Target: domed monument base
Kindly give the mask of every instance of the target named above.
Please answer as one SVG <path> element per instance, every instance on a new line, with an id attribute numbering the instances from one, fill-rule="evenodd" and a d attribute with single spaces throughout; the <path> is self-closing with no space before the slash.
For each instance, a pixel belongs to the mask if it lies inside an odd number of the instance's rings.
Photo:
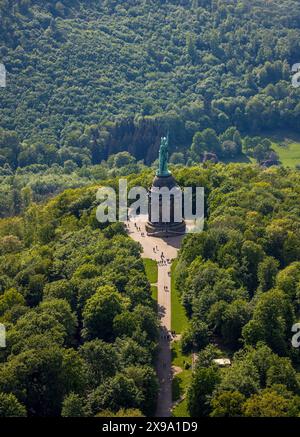
<path id="1" fill-rule="evenodd" d="M 164 238 L 173 237 L 175 236 L 184 235 L 186 231 L 186 226 L 184 222 L 171 224 L 170 223 L 164 224 L 159 224 L 148 222 L 146 225 L 146 229 L 147 235 L 155 237 Z"/>
<path id="2" fill-rule="evenodd" d="M 148 193 L 149 198 L 148 205 L 148 213 L 149 219 L 146 225 L 146 231 L 149 236 L 159 237 L 161 238 L 172 237 L 185 234 L 186 230 L 186 225 L 183 219 L 181 221 L 175 220 L 176 213 L 175 210 L 175 197 L 179 195 L 182 201 L 182 193 L 176 181 L 169 170 L 167 164 L 168 154 L 167 147 L 168 143 L 166 138 L 162 138 L 159 156 L 159 168 L 154 179 L 151 187 Z M 158 194 L 158 190 L 164 189 L 162 188 L 166 188 L 171 191 L 168 204 L 167 204 L 170 209 L 169 214 L 169 220 L 166 222 L 163 212 L 163 204 L 162 195 Z M 154 208 L 158 208 L 158 210 L 154 210 Z"/>

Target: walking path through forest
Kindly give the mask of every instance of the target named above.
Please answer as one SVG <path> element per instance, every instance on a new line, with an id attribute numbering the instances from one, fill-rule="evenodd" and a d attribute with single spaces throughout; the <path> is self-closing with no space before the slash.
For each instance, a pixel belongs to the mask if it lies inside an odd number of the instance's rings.
<path id="1" fill-rule="evenodd" d="M 171 261 L 177 257 L 177 253 L 181 243 L 182 237 L 173 237 L 165 239 L 151 237 L 147 236 L 145 229 L 145 225 L 141 223 L 134 224 L 133 222 L 127 222 L 128 230 L 131 237 L 142 245 L 143 249 L 142 257 L 152 259 L 158 261 L 158 280 L 157 284 L 158 292 L 158 310 L 161 323 L 159 345 L 159 352 L 157 364 L 157 370 L 160 386 L 158 398 L 156 416 L 159 417 L 168 417 L 171 415 L 172 403 L 172 370 L 171 347 L 172 334 L 171 333 Z"/>

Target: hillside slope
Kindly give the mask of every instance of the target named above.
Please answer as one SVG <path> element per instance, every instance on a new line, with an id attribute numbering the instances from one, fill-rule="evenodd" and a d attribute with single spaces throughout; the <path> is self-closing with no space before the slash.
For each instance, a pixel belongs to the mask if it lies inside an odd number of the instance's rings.
<path id="1" fill-rule="evenodd" d="M 212 126 L 218 133 L 233 125 L 243 132 L 248 133 L 281 127 L 299 130 L 299 90 L 292 88 L 290 78 L 290 66 L 300 60 L 300 4 L 294 0 L 253 1 L 243 0 L 214 1 L 210 0 L 149 0 L 112 1 L 66 0 L 55 3 L 28 0 L 17 1 L 1 0 L 0 5 L 1 22 L 0 39 L 0 61 L 5 63 L 8 73 L 8 87 L 0 91 L 0 119 L 2 128 L 17 133 L 22 144 L 9 154 L 6 149 L 8 139 L 0 135 L 1 161 L 23 166 L 37 162 L 43 163 L 64 162 L 77 156 L 80 148 L 80 162 L 85 160 L 97 163 L 110 154 L 127 149 L 139 159 L 145 159 L 149 162 L 155 159 L 160 135 L 170 129 L 172 147 L 189 145 L 195 132 Z M 118 124 L 106 123 L 118 119 Z"/>

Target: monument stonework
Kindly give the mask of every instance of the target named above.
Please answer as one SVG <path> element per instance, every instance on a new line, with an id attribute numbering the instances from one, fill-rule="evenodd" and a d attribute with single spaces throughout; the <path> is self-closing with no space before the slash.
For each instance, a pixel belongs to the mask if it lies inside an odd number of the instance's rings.
<path id="1" fill-rule="evenodd" d="M 169 214 L 169 220 L 166 222 L 163 212 L 163 202 L 162 195 L 159 195 L 158 202 L 154 201 L 155 196 L 157 196 L 158 190 L 163 189 L 164 187 L 173 192 L 178 192 L 181 197 L 183 195 L 179 186 L 168 168 L 168 138 L 162 137 L 159 153 L 159 166 L 156 172 L 156 175 L 148 192 L 148 221 L 146 225 L 146 231 L 149 236 L 159 237 L 162 238 L 176 236 L 185 234 L 186 230 L 186 225 L 182 217 L 179 222 L 176 219 L 175 205 L 176 199 L 174 195 L 170 195 L 170 200 L 168 205 L 170 209 Z M 157 206 L 159 207 L 159 211 L 156 210 Z"/>

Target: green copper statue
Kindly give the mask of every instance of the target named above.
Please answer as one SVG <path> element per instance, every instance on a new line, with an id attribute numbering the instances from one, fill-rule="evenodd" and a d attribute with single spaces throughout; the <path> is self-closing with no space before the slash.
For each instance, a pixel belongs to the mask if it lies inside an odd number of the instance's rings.
<path id="1" fill-rule="evenodd" d="M 161 143 L 159 153 L 159 167 L 156 173 L 157 176 L 168 176 L 172 173 L 168 170 L 168 139 L 167 137 L 163 137 L 162 139 L 161 137 Z"/>

